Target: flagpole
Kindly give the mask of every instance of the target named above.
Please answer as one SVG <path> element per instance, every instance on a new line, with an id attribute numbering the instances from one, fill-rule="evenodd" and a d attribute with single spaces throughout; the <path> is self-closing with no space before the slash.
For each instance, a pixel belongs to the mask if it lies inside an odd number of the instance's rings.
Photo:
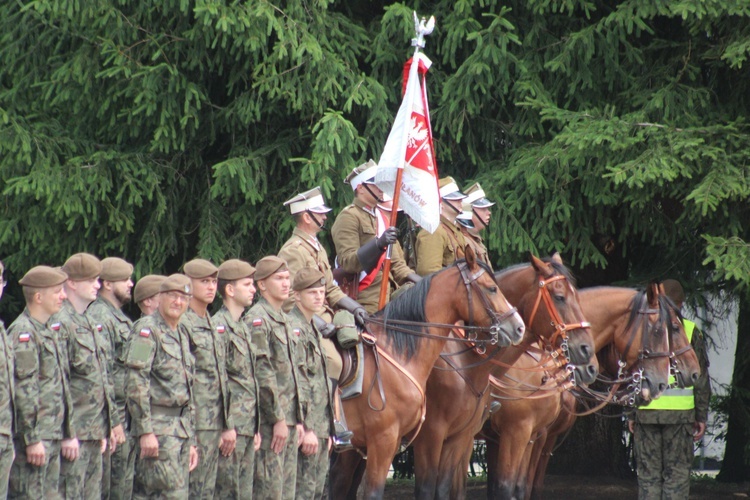
<path id="1" fill-rule="evenodd" d="M 420 49 L 425 47 L 424 37 L 432 32 L 434 25 L 434 17 L 430 18 L 429 22 L 424 18 L 419 20 L 416 12 L 414 10 L 414 17 L 416 38 L 412 39 L 412 43 L 415 47 L 411 65 L 420 64 L 417 58 Z M 392 245 L 388 245 L 384 262 L 378 309 L 384 309 L 386 302 L 389 288 L 391 264 Z M 397 222 L 398 212 L 398 205 L 400 196 L 405 159 L 405 155 L 401 153 L 400 158 L 403 158 L 401 166 L 397 172 L 395 183 L 390 220 L 390 226 L 395 226 Z M 409 105 L 407 109 L 412 109 L 413 103 L 412 101 L 413 97 L 410 93 L 409 98 Z M 409 130 L 405 126 L 404 135 L 408 135 Z M 416 78 L 419 79 L 418 68 Z"/>

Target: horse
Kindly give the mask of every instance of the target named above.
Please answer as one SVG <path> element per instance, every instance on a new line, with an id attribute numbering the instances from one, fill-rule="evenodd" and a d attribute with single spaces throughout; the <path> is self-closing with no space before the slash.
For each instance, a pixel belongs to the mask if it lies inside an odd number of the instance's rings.
<path id="1" fill-rule="evenodd" d="M 489 371 L 506 370 L 524 349 L 510 347 L 501 352 L 488 352 L 479 345 L 477 349 L 455 342 L 446 345 L 427 380 L 427 417 L 421 432 L 414 441 L 415 498 L 464 498 L 466 477 L 474 438 L 487 416 Z M 522 264 L 495 275 L 506 298 L 517 307 L 527 327 L 522 346 L 542 338 L 550 347 L 550 352 L 560 352 L 562 358 L 568 354 L 578 363 L 587 364 L 574 375 L 585 383 L 592 383 L 597 373 L 592 339 L 588 333 L 569 272 L 556 253 L 548 262 L 531 255 L 531 264 Z M 552 348 L 558 342 L 564 347 L 558 351 Z M 454 334 L 461 336 L 461 332 L 457 329 Z"/>
<path id="2" fill-rule="evenodd" d="M 654 285 L 646 293 L 624 288 L 602 287 L 579 291 L 579 297 L 584 313 L 590 322 L 597 353 L 612 343 L 621 354 L 615 361 L 618 379 L 622 380 L 624 370 L 639 364 L 639 369 L 631 379 L 631 391 L 627 398 L 629 403 L 655 398 L 666 389 L 671 361 L 675 350 L 686 356 L 689 350 L 683 347 L 687 339 L 675 316 L 673 307 Z M 514 375 L 528 386 L 519 385 L 516 391 L 506 389 L 505 396 L 511 398 L 503 402 L 499 411 L 493 415 L 491 429 L 485 428 L 485 435 L 498 434 L 498 444 L 494 446 L 491 439 L 487 441 L 488 481 L 488 498 L 524 498 L 531 495 L 533 482 L 534 497 L 541 495 L 544 475 L 555 436 L 566 432 L 575 422 L 575 398 L 567 391 L 536 399 L 526 398 L 528 387 L 541 386 L 541 380 L 529 381 L 522 372 Z M 696 379 L 691 358 L 684 365 L 689 378 Z"/>
<path id="3" fill-rule="evenodd" d="M 464 259 L 422 280 L 368 319 L 369 333 L 362 335 L 365 348 L 363 395 L 342 402 L 349 427 L 353 432 L 352 443 L 360 453 L 367 456 L 364 489 L 364 498 L 382 498 L 388 470 L 403 438 L 410 434 L 418 434 L 426 409 L 425 386 L 432 367 L 449 338 L 448 334 L 457 323 L 465 323 L 464 329 L 478 345 L 495 345 L 502 347 L 521 342 L 525 328 L 520 316 L 504 297 L 489 268 L 477 260 L 472 249 L 467 246 Z M 350 450 L 338 456 L 330 471 L 331 496 L 336 499 L 351 496 L 352 473 L 358 464 L 358 455 Z"/>

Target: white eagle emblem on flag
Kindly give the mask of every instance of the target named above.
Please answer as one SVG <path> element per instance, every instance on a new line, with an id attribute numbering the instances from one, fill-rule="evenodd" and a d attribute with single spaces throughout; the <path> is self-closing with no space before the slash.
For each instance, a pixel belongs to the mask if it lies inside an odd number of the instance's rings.
<path id="1" fill-rule="evenodd" d="M 423 141 L 427 139 L 428 135 L 428 131 L 424 125 L 424 121 L 420 120 L 417 124 L 417 117 L 412 115 L 411 120 L 411 129 L 408 135 L 408 148 L 417 148 Z"/>

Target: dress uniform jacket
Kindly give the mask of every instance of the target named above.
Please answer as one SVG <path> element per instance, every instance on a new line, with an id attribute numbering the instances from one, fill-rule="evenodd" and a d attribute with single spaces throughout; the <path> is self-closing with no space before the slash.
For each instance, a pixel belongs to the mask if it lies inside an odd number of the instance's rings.
<path id="1" fill-rule="evenodd" d="M 345 207 L 337 217 L 332 227 L 332 235 L 336 249 L 338 264 L 348 273 L 359 273 L 364 270 L 357 256 L 358 249 L 377 236 L 377 215 L 373 208 L 367 206 L 355 197 L 353 204 Z M 371 314 L 378 310 L 381 283 L 383 278 L 381 269 L 372 282 L 366 289 L 360 290 L 357 301 Z M 391 277 L 399 284 L 404 283 L 412 270 L 407 266 L 401 246 L 397 241 L 392 247 L 391 264 Z M 389 286 L 388 299 L 393 287 Z"/>
<path id="2" fill-rule="evenodd" d="M 423 228 L 418 235 L 415 246 L 417 265 L 417 273 L 422 276 L 431 274 L 453 264 L 457 260 L 464 258 L 464 249 L 467 243 L 463 235 L 455 223 L 441 216 L 441 222 L 436 231 L 431 234 Z"/>
<path id="3" fill-rule="evenodd" d="M 488 251 L 485 245 L 481 236 L 477 235 L 473 235 L 463 228 L 461 231 L 464 236 L 466 243 L 472 248 L 476 255 L 478 260 L 485 263 L 492 269 L 494 269 L 490 261 Z"/>

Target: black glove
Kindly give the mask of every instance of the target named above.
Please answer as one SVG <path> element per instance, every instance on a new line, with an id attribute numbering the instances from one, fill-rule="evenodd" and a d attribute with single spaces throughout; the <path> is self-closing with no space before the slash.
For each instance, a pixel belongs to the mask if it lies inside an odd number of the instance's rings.
<path id="1" fill-rule="evenodd" d="M 314 314 L 313 318 L 313 322 L 315 326 L 320 333 L 322 337 L 327 339 L 331 337 L 335 334 L 337 330 L 335 325 L 331 323 L 327 323 L 324 319 Z"/>
<path id="2" fill-rule="evenodd" d="M 384 249 L 389 245 L 396 242 L 399 234 L 398 228 L 391 226 L 386 229 L 376 240 L 379 248 Z"/>
<path id="3" fill-rule="evenodd" d="M 362 307 L 360 307 L 355 309 L 352 313 L 354 317 L 355 321 L 357 325 L 364 329 L 369 316 L 368 312 Z"/>
<path id="4" fill-rule="evenodd" d="M 356 301 L 347 296 L 345 296 L 336 303 L 336 307 L 344 309 L 350 312 L 354 317 L 355 321 L 360 327 L 364 328 L 369 315 L 363 306 Z"/>

